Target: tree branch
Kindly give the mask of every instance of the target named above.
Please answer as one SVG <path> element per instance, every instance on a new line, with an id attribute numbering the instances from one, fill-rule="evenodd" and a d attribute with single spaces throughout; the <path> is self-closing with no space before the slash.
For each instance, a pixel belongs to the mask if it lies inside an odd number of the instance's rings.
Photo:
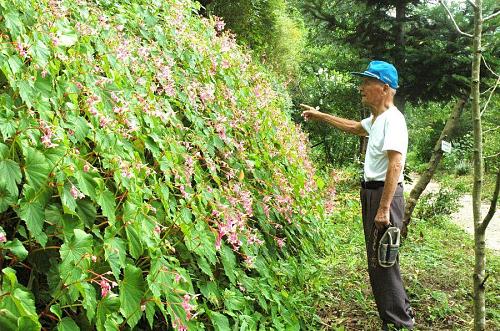
<path id="1" fill-rule="evenodd" d="M 498 11 L 494 13 L 484 18 L 483 17 L 483 22 L 484 22 L 497 16 L 500 15 L 500 11 Z"/>
<path id="2" fill-rule="evenodd" d="M 491 158 L 496 157 L 500 155 L 500 152 L 492 155 L 484 156 L 483 159 Z"/>
<path id="3" fill-rule="evenodd" d="M 330 27 L 335 28 L 339 28 L 346 29 L 345 24 L 341 24 L 334 15 L 328 13 L 324 11 L 323 7 L 324 1 L 314 1 L 308 2 L 306 1 L 303 5 L 304 8 L 309 11 L 312 16 L 317 19 L 327 22 Z"/>
<path id="4" fill-rule="evenodd" d="M 500 126 L 496 126 L 498 127 L 491 128 L 483 131 L 483 135 L 484 134 L 491 131 L 495 131 L 499 129 L 500 127 Z"/>
<path id="5" fill-rule="evenodd" d="M 499 77 L 500 77 L 500 75 L 494 72 L 491 68 L 486 61 L 484 57 L 482 57 L 482 59 L 486 67 L 494 76 Z"/>
<path id="6" fill-rule="evenodd" d="M 489 96 L 480 114 L 482 116 L 485 111 L 486 110 L 489 103 L 496 89 L 500 82 L 500 75 L 497 79 L 493 88 L 491 91 Z"/>
<path id="7" fill-rule="evenodd" d="M 460 34 L 468 37 L 470 38 L 474 37 L 472 35 L 461 31 L 452 14 L 448 8 L 444 3 L 442 0 L 439 0 L 439 2 L 445 9 L 448 14 L 448 15 L 454 24 L 455 27 L 459 33 Z"/>
<path id="8" fill-rule="evenodd" d="M 497 172 L 496 183 L 495 188 L 488 213 L 485 217 L 483 221 L 480 226 L 480 231 L 485 231 L 494 215 L 496 210 L 496 206 L 500 190 L 500 168 Z"/>

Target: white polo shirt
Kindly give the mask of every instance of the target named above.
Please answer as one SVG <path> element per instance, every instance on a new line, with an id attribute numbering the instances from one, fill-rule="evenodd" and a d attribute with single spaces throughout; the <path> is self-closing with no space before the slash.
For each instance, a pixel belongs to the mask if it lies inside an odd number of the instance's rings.
<path id="1" fill-rule="evenodd" d="M 394 105 L 379 115 L 373 123 L 373 115 L 368 118 L 363 119 L 361 123 L 363 127 L 367 132 L 369 136 L 368 143 L 364 165 L 364 181 L 385 181 L 388 164 L 387 150 L 399 151 L 402 155 L 402 166 L 404 167 L 407 151 L 408 143 L 408 134 L 405 119 L 401 113 Z M 403 182 L 403 171 L 401 171 L 398 182 Z"/>

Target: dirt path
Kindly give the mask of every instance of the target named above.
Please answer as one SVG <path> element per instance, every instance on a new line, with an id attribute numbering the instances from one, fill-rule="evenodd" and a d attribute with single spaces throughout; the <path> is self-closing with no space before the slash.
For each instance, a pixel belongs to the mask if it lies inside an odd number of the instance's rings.
<path id="1" fill-rule="evenodd" d="M 459 201 L 460 209 L 455 213 L 451 215 L 453 223 L 456 224 L 473 236 L 474 231 L 473 226 L 472 197 L 470 194 L 464 194 Z M 497 210 L 486 231 L 486 247 L 494 250 L 498 253 L 500 253 L 500 212 Z M 427 186 L 423 194 L 428 193 L 435 193 L 439 191 L 440 186 L 438 182 L 431 181 Z M 481 208 L 483 219 L 489 209 L 489 204 L 483 202 Z M 405 191 L 410 192 L 417 178 L 414 178 L 413 184 L 405 184 Z"/>

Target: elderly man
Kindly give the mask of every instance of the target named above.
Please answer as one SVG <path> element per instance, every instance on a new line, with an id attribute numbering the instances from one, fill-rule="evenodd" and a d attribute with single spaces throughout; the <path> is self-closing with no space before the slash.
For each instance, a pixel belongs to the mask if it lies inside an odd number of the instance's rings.
<path id="1" fill-rule="evenodd" d="M 306 105 L 300 105 L 303 110 L 302 116 L 307 120 L 316 120 L 325 122 L 343 131 L 362 136 L 369 136 L 364 166 L 364 180 L 361 184 L 361 194 L 362 214 L 368 263 L 368 268 L 372 289 L 384 330 L 388 330 L 390 326 L 399 329 L 403 328 L 412 329 L 414 324 L 412 311 L 402 282 L 398 261 L 391 267 L 381 267 L 378 262 L 378 245 L 385 228 L 390 224 L 401 229 L 404 211 L 403 188 L 403 170 L 407 151 L 408 137 L 405 119 L 392 102 L 398 86 L 398 73 L 392 64 L 382 61 L 372 61 L 364 72 L 351 73 L 363 78 L 359 88 L 362 104 L 370 108 L 371 116 L 359 122 L 330 115 Z"/>

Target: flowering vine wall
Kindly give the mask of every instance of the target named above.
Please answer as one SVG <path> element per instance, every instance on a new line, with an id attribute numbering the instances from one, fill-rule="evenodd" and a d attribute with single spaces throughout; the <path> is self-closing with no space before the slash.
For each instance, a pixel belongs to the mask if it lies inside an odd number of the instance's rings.
<path id="1" fill-rule="evenodd" d="M 300 269 L 279 274 L 290 257 L 299 256 L 317 240 L 316 225 L 325 212 L 304 135 L 285 114 L 290 102 L 282 88 L 238 46 L 219 18 L 203 19 L 196 14 L 197 6 L 188 0 L 112 1 L 59 1 L 9 0 L 0 2 L 0 266 L 2 270 L 0 297 L 0 325 L 2 330 L 76 329 L 119 330 L 127 329 L 226 330 L 235 325 L 239 330 L 267 329 L 296 329 L 308 322 L 301 320 L 300 309 L 289 297 L 290 280 L 300 274 Z"/>

